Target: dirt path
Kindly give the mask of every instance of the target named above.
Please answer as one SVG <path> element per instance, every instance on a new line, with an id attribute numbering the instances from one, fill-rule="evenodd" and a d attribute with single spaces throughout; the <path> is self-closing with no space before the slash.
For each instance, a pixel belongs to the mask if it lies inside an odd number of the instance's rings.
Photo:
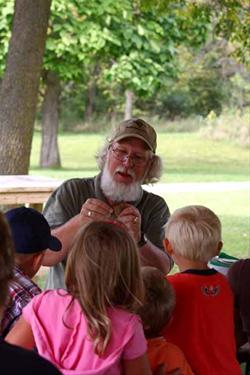
<path id="1" fill-rule="evenodd" d="M 145 190 L 161 195 L 161 194 L 169 192 L 209 192 L 220 192 L 233 191 L 250 190 L 250 181 L 246 181 L 242 182 L 220 182 L 198 183 L 159 183 L 152 185 L 145 185 L 143 186 Z"/>

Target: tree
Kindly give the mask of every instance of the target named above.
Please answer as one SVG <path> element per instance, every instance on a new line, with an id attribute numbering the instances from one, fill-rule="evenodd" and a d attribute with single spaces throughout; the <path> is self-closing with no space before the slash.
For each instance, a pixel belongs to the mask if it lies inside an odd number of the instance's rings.
<path id="1" fill-rule="evenodd" d="M 29 169 L 29 163 L 34 122 L 36 111 L 36 107 L 39 84 L 49 16 L 51 0 L 16 0 L 15 3 L 13 24 L 5 73 L 0 88 L 0 137 L 1 141 L 0 146 L 0 174 L 27 174 Z"/>
<path id="2" fill-rule="evenodd" d="M 46 83 L 44 98 L 42 105 L 41 115 L 42 131 L 42 144 L 40 152 L 40 167 L 60 167 L 61 165 L 59 153 L 57 134 L 58 129 L 59 101 L 60 94 L 61 90 L 60 81 L 57 74 L 55 74 L 49 71 L 44 73 L 44 79 Z"/>
<path id="3" fill-rule="evenodd" d="M 225 36 L 243 46 L 247 45 L 247 38 L 243 31 L 249 27 L 245 24 L 247 3 L 245 1 L 227 0 L 220 2 L 209 0 L 176 1 L 168 0 L 118 0 L 114 2 L 110 0 L 94 0 L 90 2 L 86 0 L 53 0 L 43 70 L 44 92 L 44 102 L 42 109 L 43 136 L 42 165 L 60 165 L 60 160 L 56 140 L 58 126 L 60 93 L 59 85 L 62 89 L 80 85 L 88 90 L 89 105 L 85 112 L 86 119 L 90 120 L 96 93 L 102 89 L 102 96 L 106 95 L 106 102 L 110 103 L 110 113 L 114 113 L 117 108 L 124 108 L 124 97 L 126 93 L 128 116 L 132 116 L 132 97 L 135 103 L 138 97 L 141 101 L 156 97 L 156 93 L 172 78 L 178 73 L 175 57 L 178 46 L 184 43 L 195 49 L 205 40 L 208 30 Z M 10 1 L 0 0 L 0 8 L 3 12 L 0 19 L 0 36 L 1 40 L 0 61 L 0 74 L 5 58 L 10 21 Z M 15 2 L 24 6 L 33 3 L 37 7 L 49 2 L 21 0 Z M 25 162 L 26 166 L 30 145 L 25 141 L 22 152 L 27 152 Z M 48 151 L 48 145 L 57 152 L 57 156 Z M 237 40 L 236 26 L 241 28 L 240 36 Z M 24 136 L 23 128 L 17 131 L 18 137 Z M 34 14 L 35 24 L 41 17 Z M 19 107 L 28 109 L 15 100 Z M 48 123 L 51 128 L 47 139 Z M 31 91 L 26 89 L 19 96 Z M 28 101 L 23 99 L 30 109 Z M 14 139 L 12 134 L 8 137 Z"/>
<path id="4" fill-rule="evenodd" d="M 174 62 L 175 45 L 186 41 L 203 40 L 207 28 L 203 26 L 208 22 L 197 15 L 193 24 L 188 20 L 188 27 L 180 29 L 187 21 L 185 13 L 181 14 L 178 9 L 169 10 L 169 14 L 161 16 L 152 10 L 142 11 L 135 1 L 127 0 L 113 2 L 106 0 L 101 2 L 95 1 L 88 3 L 84 0 L 80 3 L 73 0 L 54 0 L 52 4 L 50 24 L 44 62 L 44 69 L 49 73 L 57 74 L 62 86 L 70 81 L 79 82 L 86 81 L 87 95 L 87 101 L 85 105 L 85 121 L 90 122 L 93 111 L 96 86 L 105 90 L 105 94 L 112 97 L 117 89 L 126 96 L 126 112 L 125 117 L 132 116 L 132 99 L 134 95 L 141 96 L 149 95 L 161 85 L 163 80 L 172 75 L 175 69 Z M 58 110 L 58 105 L 50 106 L 51 118 L 50 122 L 55 132 L 59 125 L 54 122 L 54 112 Z M 44 148 L 44 165 L 51 165 L 47 159 L 46 143 L 42 143 L 42 151 Z M 202 26 L 193 38 L 192 33 L 198 28 L 198 23 Z M 118 102 L 114 99 L 116 109 Z M 53 157 L 52 166 L 55 162 Z M 45 91 L 45 101 L 47 91 Z"/>
<path id="5" fill-rule="evenodd" d="M 190 21 L 196 15 L 202 11 L 209 16 L 214 35 L 222 38 L 233 44 L 234 44 L 234 53 L 240 61 L 249 64 L 250 62 L 250 11 L 249 0 L 193 0 L 187 1 L 179 0 L 174 3 L 170 0 L 138 0 L 138 2 L 142 8 L 151 9 L 152 7 L 161 14 L 168 11 L 174 6 L 184 8 L 190 15 Z"/>

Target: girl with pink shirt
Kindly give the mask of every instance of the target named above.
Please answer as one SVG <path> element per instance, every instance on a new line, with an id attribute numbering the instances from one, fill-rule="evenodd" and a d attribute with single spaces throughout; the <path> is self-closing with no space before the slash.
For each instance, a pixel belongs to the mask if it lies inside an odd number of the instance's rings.
<path id="1" fill-rule="evenodd" d="M 119 226 L 104 222 L 92 222 L 80 230 L 74 241 L 67 263 L 65 277 L 67 290 L 48 290 L 33 298 L 31 302 L 24 308 L 22 316 L 6 338 L 8 342 L 30 349 L 36 347 L 40 355 L 46 358 L 56 365 L 64 375 L 116 375 L 120 374 L 129 375 L 150 375 L 151 373 L 146 355 L 147 347 L 140 319 L 136 314 L 143 297 L 143 285 L 140 272 L 139 256 L 136 244 L 128 232 Z"/>

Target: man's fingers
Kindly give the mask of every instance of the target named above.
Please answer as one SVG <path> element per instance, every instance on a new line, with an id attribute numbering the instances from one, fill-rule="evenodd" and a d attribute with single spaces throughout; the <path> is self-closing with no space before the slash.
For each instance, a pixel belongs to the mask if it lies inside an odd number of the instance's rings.
<path id="1" fill-rule="evenodd" d="M 110 216 L 112 212 L 113 211 L 111 207 L 107 204 L 106 203 L 94 198 L 90 198 L 84 203 L 81 210 L 81 214 L 90 218 L 91 218 L 95 217 L 99 219 L 102 217 L 107 218 L 105 217 L 110 217 Z"/>
<path id="2" fill-rule="evenodd" d="M 133 215 L 137 216 L 141 214 L 140 213 L 138 209 L 131 205 L 129 205 L 121 211 L 119 216 Z"/>

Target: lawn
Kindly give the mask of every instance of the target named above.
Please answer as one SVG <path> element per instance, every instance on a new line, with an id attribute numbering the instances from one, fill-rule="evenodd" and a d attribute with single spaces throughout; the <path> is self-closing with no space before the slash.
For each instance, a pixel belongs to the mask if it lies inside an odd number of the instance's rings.
<path id="1" fill-rule="evenodd" d="M 217 142 L 207 139 L 202 139 L 198 133 L 160 133 L 158 135 L 158 154 L 162 157 L 164 164 L 164 171 L 161 181 L 167 183 L 188 182 L 249 181 L 249 150 L 240 147 L 228 142 Z M 189 204 L 203 204 L 214 210 L 219 216 L 223 225 L 224 250 L 237 257 L 245 257 L 250 249 L 249 231 L 250 227 L 250 196 L 249 191 L 210 192 L 171 192 L 163 195 L 171 210 Z M 63 169 L 42 169 L 38 167 L 40 140 L 40 134 L 36 132 L 33 141 L 30 174 L 44 175 L 62 179 L 77 177 L 94 176 L 97 172 L 95 154 L 98 148 L 102 145 L 104 134 L 60 134 L 59 139 L 59 144 Z"/>
<path id="2" fill-rule="evenodd" d="M 158 133 L 158 146 L 157 153 L 163 158 L 164 171 L 161 182 L 191 182 L 226 181 L 245 181 L 249 179 L 249 150 L 245 149 L 228 142 L 217 142 L 207 139 L 201 138 L 198 133 Z M 97 170 L 95 158 L 96 151 L 101 147 L 104 138 L 104 134 L 78 134 L 66 133 L 59 135 L 59 145 L 61 154 L 62 166 L 62 170 L 41 170 L 38 166 L 39 160 L 40 134 L 36 132 L 33 141 L 31 160 L 31 174 L 41 174 L 65 179 L 75 177 L 93 176 Z"/>

